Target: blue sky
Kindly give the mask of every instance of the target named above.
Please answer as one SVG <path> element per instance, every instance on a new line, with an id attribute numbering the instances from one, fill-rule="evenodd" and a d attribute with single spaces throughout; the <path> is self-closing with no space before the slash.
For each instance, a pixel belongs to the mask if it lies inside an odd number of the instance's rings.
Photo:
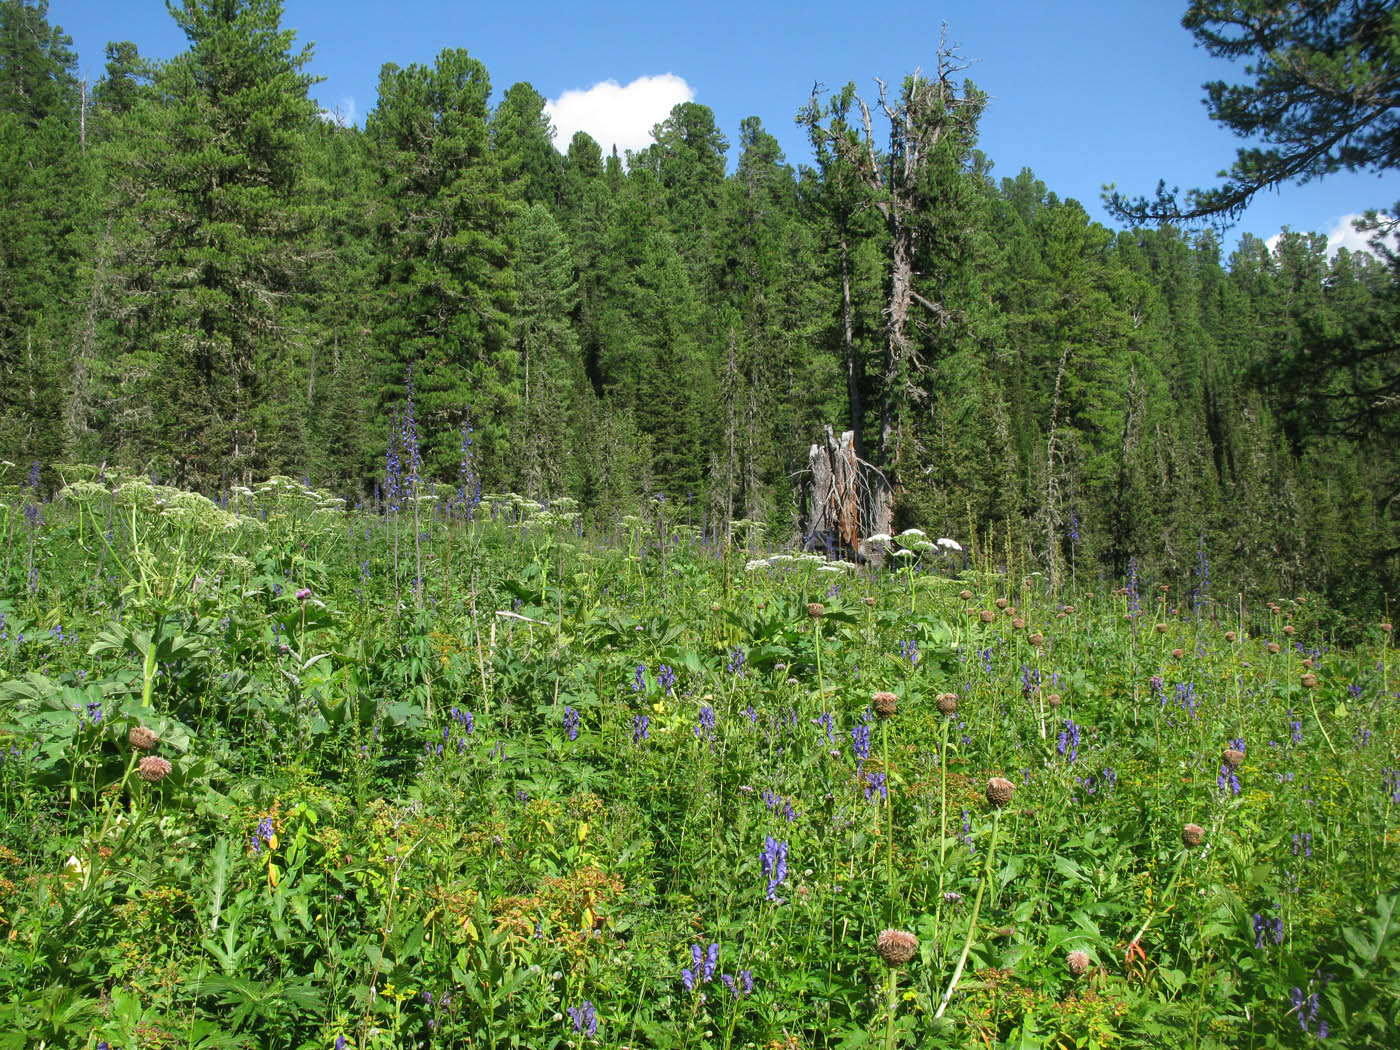
<path id="1" fill-rule="evenodd" d="M 854 5 L 815 0 L 800 4 L 734 3 L 453 2 L 449 0 L 285 0 L 284 24 L 315 45 L 311 72 L 325 79 L 312 90 L 321 103 L 361 122 L 372 108 L 381 64 L 429 63 L 443 47 L 463 47 L 486 64 L 497 98 L 513 82 L 526 81 L 558 105 L 557 120 L 593 122 L 597 138 L 640 136 L 673 101 L 687 96 L 714 109 L 718 125 L 733 142 L 742 118 L 757 114 L 796 164 L 810 159 L 804 133 L 792 121 L 817 81 L 833 89 L 851 80 L 872 99 L 877 76 L 895 85 L 908 71 L 933 68 L 942 24 L 972 64 L 966 75 L 992 97 L 981 124 L 981 146 L 995 163 L 994 176 L 1011 177 L 1027 166 L 1058 196 L 1076 198 L 1101 222 L 1100 187 L 1108 181 L 1131 193 L 1150 193 L 1160 177 L 1182 187 L 1206 185 L 1233 159 L 1238 140 L 1206 119 L 1200 84 L 1211 79 L 1234 79 L 1239 70 L 1204 53 L 1179 23 L 1186 0 L 1115 0 L 1051 3 L 1041 0 L 910 2 L 890 0 L 859 13 Z M 1400 199 L 1400 172 L 1383 176 L 1342 174 L 1258 197 L 1228 239 L 1246 231 L 1268 238 L 1284 227 L 1341 235 L 1349 232 L 1343 219 L 1368 207 L 1388 208 Z M 73 36 L 84 75 L 100 77 L 106 42 L 130 38 L 147 57 L 169 58 L 186 45 L 162 0 L 50 0 L 49 18 Z M 610 81 L 618 88 L 578 94 Z"/>

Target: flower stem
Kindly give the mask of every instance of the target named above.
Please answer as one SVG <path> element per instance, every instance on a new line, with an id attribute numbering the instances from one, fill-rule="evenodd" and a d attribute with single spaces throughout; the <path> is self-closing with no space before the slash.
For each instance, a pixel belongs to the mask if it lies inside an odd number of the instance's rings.
<path id="1" fill-rule="evenodd" d="M 951 1000 L 964 969 L 975 935 L 980 906 L 987 883 L 992 876 L 992 869 L 997 841 L 1001 811 L 998 807 L 993 813 L 993 828 L 982 875 L 974 902 L 967 933 L 960 957 L 948 986 L 943 995 L 938 1008 L 934 1015 L 935 1019 L 942 1017 Z"/>

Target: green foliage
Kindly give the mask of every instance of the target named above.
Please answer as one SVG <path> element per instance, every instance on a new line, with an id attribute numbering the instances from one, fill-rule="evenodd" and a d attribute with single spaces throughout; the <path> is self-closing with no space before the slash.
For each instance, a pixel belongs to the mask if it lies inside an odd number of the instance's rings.
<path id="1" fill-rule="evenodd" d="M 375 373 L 381 419 L 398 399 L 407 375 L 412 375 L 424 440 L 424 461 L 433 474 L 446 474 L 457 465 L 456 431 L 470 411 L 478 429 L 481 468 L 512 482 L 507 443 L 518 413 L 521 390 L 518 363 L 510 342 L 510 313 L 515 303 L 510 225 L 515 209 L 505 192 L 499 160 L 490 152 L 488 129 L 489 78 L 484 66 L 460 48 L 441 52 L 433 67 L 386 65 L 380 74 L 379 102 L 366 124 L 377 186 Z"/>
<path id="2" fill-rule="evenodd" d="M 1181 22 L 1215 58 L 1250 60 L 1244 71 L 1253 79 L 1240 85 L 1215 80 L 1205 85 L 1208 115 L 1241 137 L 1260 140 L 1264 145 L 1241 148 L 1221 187 L 1190 191 L 1184 203 L 1160 184 L 1155 201 L 1127 199 L 1115 192 L 1107 199 L 1110 209 L 1133 222 L 1189 220 L 1218 215 L 1237 216 L 1258 191 L 1287 182 L 1304 182 L 1342 170 L 1379 172 L 1397 168 L 1400 94 L 1394 79 L 1394 58 L 1400 35 L 1393 5 L 1380 0 L 1326 0 L 1322 3 L 1281 5 L 1264 1 L 1193 0 Z"/>
<path id="3" fill-rule="evenodd" d="M 576 531 L 573 509 L 504 496 L 482 505 L 475 520 L 422 517 L 427 593 L 421 612 L 400 610 L 393 518 L 329 510 L 325 495 L 279 478 L 238 494 L 232 509 L 258 526 L 200 530 L 205 550 L 192 586 L 187 516 L 224 514 L 154 486 L 76 481 L 34 527 L 42 574 L 8 574 L 0 599 L 0 923 L 0 1044 L 131 1045 L 155 1031 L 189 1046 L 578 1044 L 591 1007 L 600 1044 L 658 1047 L 1016 1045 L 1306 1047 L 1320 1037 L 1354 1047 L 1391 1045 L 1396 1023 L 1396 761 L 1393 636 L 1374 626 L 1355 650 L 1334 645 L 1336 612 L 1315 599 L 1186 608 L 1136 575 L 1111 596 L 1098 586 L 1052 595 L 1047 584 L 905 533 L 894 573 L 785 553 L 745 563 L 740 549 L 703 545 L 664 509 L 615 523 L 616 545 Z M 885 928 L 909 929 L 918 945 L 891 985 L 875 941 Z M 993 811 L 982 785 L 1002 774 L 1016 785 L 1011 804 Z M 1233 774 L 1220 752 L 1243 741 L 1245 758 Z M 143 699 L 143 669 L 154 652 L 155 688 Z M 1202 845 L 1183 845 L 1186 822 L 1203 826 Z"/>

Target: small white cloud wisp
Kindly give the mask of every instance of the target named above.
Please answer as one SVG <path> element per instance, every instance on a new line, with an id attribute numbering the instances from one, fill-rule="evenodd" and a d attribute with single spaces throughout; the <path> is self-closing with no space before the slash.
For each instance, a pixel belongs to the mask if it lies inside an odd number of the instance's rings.
<path id="1" fill-rule="evenodd" d="M 642 76 L 623 86 L 612 80 L 601 82 L 588 88 L 565 91 L 558 98 L 546 101 L 546 110 L 555 127 L 554 145 L 564 153 L 576 131 L 584 131 L 597 141 L 606 155 L 616 146 L 619 151 L 640 150 L 651 144 L 651 129 L 666 119 L 674 105 L 694 100 L 695 93 L 682 77 L 668 73 L 655 76 Z"/>
<path id="2" fill-rule="evenodd" d="M 1351 252 L 1364 252 L 1374 255 L 1369 241 L 1375 235 L 1371 232 L 1358 232 L 1353 224 L 1364 216 L 1360 213 L 1350 213 L 1334 220 L 1326 233 L 1328 258 L 1334 256 L 1342 247 Z M 1271 253 L 1275 251 L 1282 234 L 1276 234 L 1266 240 L 1265 244 Z M 1382 213 L 1382 220 L 1387 217 Z"/>
<path id="3" fill-rule="evenodd" d="M 342 96 L 333 108 L 321 108 L 320 115 L 322 120 L 342 127 L 346 127 L 354 124 L 357 116 L 356 102 L 353 96 Z"/>

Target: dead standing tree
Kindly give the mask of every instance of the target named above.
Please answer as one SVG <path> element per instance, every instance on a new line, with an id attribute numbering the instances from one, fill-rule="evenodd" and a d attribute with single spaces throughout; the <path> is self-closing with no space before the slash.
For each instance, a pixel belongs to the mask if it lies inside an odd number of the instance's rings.
<path id="1" fill-rule="evenodd" d="M 879 431 L 873 458 L 875 464 L 889 469 L 897 486 L 908 430 L 909 407 L 925 398 L 920 382 L 925 367 L 913 329 L 931 322 L 942 329 L 955 320 L 938 289 L 917 287 L 920 275 L 916 267 L 918 255 L 939 217 L 935 206 L 938 176 L 933 168 L 942 148 L 963 151 L 972 141 L 986 97 L 966 80 L 959 88 L 954 78 L 969 66 L 947 42 L 946 27 L 938 49 L 936 75 L 927 78 L 917 71 L 905 80 L 897 100 L 891 101 L 885 82 L 878 79 L 879 109 L 890 126 L 888 149 L 877 149 L 871 109 L 850 84 L 824 107 L 818 86 L 800 117 L 818 151 L 853 174 L 865 192 L 868 204 L 877 210 L 887 231 L 888 294 L 883 311 L 884 359 L 879 372 Z M 862 452 L 860 399 L 853 385 L 852 402 L 855 452 Z M 853 103 L 859 109 L 861 126 L 855 129 L 844 119 Z M 926 320 L 913 320 L 915 304 L 926 312 Z"/>
<path id="2" fill-rule="evenodd" d="M 825 442 L 811 445 L 809 453 L 808 489 L 804 503 L 809 508 L 803 546 L 830 546 L 830 553 L 863 559 L 879 558 L 880 551 L 866 549 L 864 539 L 869 535 L 889 532 L 892 518 L 892 489 L 881 472 L 860 458 L 856 451 L 853 431 L 843 432 L 838 439 L 829 425 L 825 429 Z"/>

